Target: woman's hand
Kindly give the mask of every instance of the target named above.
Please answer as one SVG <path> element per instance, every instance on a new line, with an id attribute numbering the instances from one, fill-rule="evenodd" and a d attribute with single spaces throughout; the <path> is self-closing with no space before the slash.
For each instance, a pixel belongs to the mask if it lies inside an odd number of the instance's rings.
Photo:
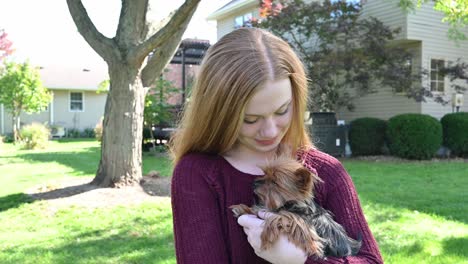
<path id="1" fill-rule="evenodd" d="M 269 217 L 270 213 L 259 212 L 259 219 L 257 216 L 248 214 L 240 216 L 238 219 L 238 223 L 242 226 L 247 236 L 248 241 L 258 256 L 274 264 L 302 264 L 306 261 L 307 257 L 304 251 L 288 241 L 287 237 L 284 235 L 280 235 L 279 239 L 273 246 L 267 250 L 261 250 L 261 234 L 263 230 L 265 218 Z"/>

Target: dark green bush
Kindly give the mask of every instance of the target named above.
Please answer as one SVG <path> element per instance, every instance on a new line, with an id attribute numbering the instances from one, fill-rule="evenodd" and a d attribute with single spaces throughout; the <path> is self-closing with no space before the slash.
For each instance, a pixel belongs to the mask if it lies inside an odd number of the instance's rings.
<path id="1" fill-rule="evenodd" d="M 95 138 L 95 132 L 93 128 L 85 128 L 81 133 L 81 137 L 84 138 Z"/>
<path id="2" fill-rule="evenodd" d="M 351 122 L 349 134 L 350 145 L 351 149 L 353 155 L 376 155 L 381 154 L 381 151 L 384 144 L 385 138 L 386 122 L 383 120 L 375 118 L 360 118 Z"/>
<path id="3" fill-rule="evenodd" d="M 80 138 L 81 134 L 80 130 L 79 130 L 75 128 L 69 128 L 67 129 L 66 130 L 66 137 L 69 138 Z"/>
<path id="4" fill-rule="evenodd" d="M 420 114 L 403 114 L 390 118 L 387 124 L 387 136 L 388 146 L 391 154 L 404 158 L 411 159 L 429 159 L 433 157 L 442 144 L 442 126 L 438 120 L 428 115 Z"/>
<path id="5" fill-rule="evenodd" d="M 459 113 L 453 113 L 445 115 L 441 120 L 441 122 L 443 129 L 443 141 L 444 145 L 450 149 L 455 155 L 464 156 L 468 156 L 468 112 L 461 112 Z"/>

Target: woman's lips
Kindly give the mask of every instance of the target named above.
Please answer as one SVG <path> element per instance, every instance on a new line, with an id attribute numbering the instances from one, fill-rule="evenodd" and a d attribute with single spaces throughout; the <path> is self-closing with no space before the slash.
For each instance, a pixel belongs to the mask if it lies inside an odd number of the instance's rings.
<path id="1" fill-rule="evenodd" d="M 272 138 L 274 139 L 262 140 L 256 140 L 258 139 L 254 140 L 259 144 L 265 146 L 271 145 L 275 143 L 276 142 L 276 138 Z"/>

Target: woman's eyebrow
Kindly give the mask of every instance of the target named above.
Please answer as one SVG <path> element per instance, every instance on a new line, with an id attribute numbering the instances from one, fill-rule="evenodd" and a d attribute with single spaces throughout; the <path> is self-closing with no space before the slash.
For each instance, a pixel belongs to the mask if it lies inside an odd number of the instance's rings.
<path id="1" fill-rule="evenodd" d="M 282 105 L 278 108 L 276 108 L 278 109 L 274 111 L 276 111 L 281 110 L 279 109 L 283 108 L 288 105 L 292 102 L 292 99 L 289 100 Z M 259 117 L 263 115 L 249 114 L 245 114 L 245 116 L 252 116 Z"/>

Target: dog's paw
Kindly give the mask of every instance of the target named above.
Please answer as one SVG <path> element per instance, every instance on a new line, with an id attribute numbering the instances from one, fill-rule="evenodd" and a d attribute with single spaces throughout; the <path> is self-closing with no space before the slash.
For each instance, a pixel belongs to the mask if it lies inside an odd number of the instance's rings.
<path id="1" fill-rule="evenodd" d="M 229 207 L 233 213 L 234 217 L 238 218 L 239 217 L 242 215 L 247 214 L 252 214 L 252 209 L 247 206 L 243 204 L 238 204 L 240 205 L 233 205 Z"/>

